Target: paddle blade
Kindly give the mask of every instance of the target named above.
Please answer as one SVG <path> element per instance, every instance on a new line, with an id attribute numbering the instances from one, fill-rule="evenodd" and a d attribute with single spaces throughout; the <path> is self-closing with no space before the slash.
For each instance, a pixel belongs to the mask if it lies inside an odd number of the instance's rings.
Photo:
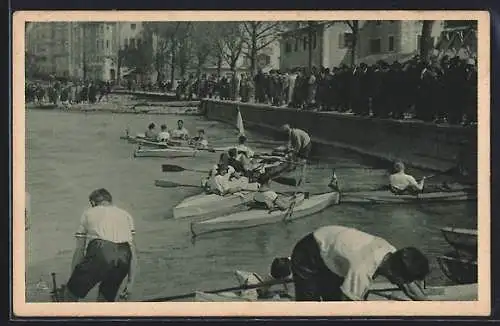
<path id="1" fill-rule="evenodd" d="M 180 184 L 166 180 L 155 180 L 155 186 L 167 188 L 171 188 L 180 186 Z"/>
<path id="2" fill-rule="evenodd" d="M 284 185 L 292 186 L 296 186 L 296 182 L 295 178 L 282 176 L 279 176 L 273 179 L 272 180 L 277 183 Z"/>
<path id="3" fill-rule="evenodd" d="M 163 164 L 162 167 L 162 172 L 181 172 L 185 170 L 184 168 L 180 166 L 167 164 Z"/>

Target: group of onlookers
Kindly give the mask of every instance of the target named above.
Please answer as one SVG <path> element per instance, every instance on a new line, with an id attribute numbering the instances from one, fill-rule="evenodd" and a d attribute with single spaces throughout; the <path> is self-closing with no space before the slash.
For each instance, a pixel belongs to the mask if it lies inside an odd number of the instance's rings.
<path id="1" fill-rule="evenodd" d="M 48 83 L 36 82 L 26 82 L 25 87 L 26 103 L 52 103 L 50 104 L 67 103 L 71 104 L 80 103 L 95 103 L 100 101 L 111 92 L 112 84 L 110 81 L 106 82 L 100 81 L 79 81 L 75 82 L 67 81 L 61 81 L 55 80 Z"/>

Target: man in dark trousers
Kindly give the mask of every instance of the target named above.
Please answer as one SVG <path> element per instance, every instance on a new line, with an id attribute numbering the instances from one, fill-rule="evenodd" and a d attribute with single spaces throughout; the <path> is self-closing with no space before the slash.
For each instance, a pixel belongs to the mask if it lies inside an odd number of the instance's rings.
<path id="1" fill-rule="evenodd" d="M 385 240 L 379 237 L 351 228 L 340 226 L 332 225 L 320 228 L 304 237 L 295 245 L 291 257 L 291 266 L 295 288 L 296 301 L 362 301 L 367 299 L 371 283 L 379 276 L 383 276 L 396 285 L 412 300 L 426 300 L 426 296 L 422 288 L 421 282 L 429 274 L 429 261 L 417 248 L 409 247 L 398 250 Z"/>
<path id="2" fill-rule="evenodd" d="M 113 205 L 111 194 L 105 189 L 100 188 L 92 192 L 89 197 L 91 207 L 83 213 L 79 227 L 75 235 L 76 239 L 76 247 L 72 262 L 72 273 L 64 291 L 63 302 L 74 302 L 85 297 L 94 286 L 100 284 L 97 302 L 115 302 L 121 284 L 128 274 L 126 285 L 120 296 L 126 299 L 130 294 L 134 283 L 137 261 L 135 245 L 133 237 L 135 232 L 133 218 L 125 211 Z"/>

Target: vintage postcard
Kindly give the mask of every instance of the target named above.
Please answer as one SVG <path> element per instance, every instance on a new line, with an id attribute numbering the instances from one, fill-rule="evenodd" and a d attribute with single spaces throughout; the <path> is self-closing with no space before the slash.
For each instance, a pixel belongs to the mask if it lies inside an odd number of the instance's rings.
<path id="1" fill-rule="evenodd" d="M 164 11 L 138 12 L 43 11 L 14 13 L 13 20 L 13 308 L 16 316 L 482 316 L 490 314 L 490 121 L 490 59 L 489 14 L 485 11 Z"/>

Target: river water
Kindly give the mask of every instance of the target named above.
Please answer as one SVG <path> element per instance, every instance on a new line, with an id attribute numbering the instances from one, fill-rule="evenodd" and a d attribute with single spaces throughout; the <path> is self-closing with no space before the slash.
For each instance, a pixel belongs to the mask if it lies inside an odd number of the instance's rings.
<path id="1" fill-rule="evenodd" d="M 130 212 L 135 219 L 139 264 L 139 270 L 133 295 L 133 300 L 234 286 L 236 282 L 232 272 L 237 269 L 266 274 L 273 258 L 277 256 L 289 256 L 294 244 L 303 236 L 318 227 L 330 224 L 336 224 L 353 227 L 381 236 L 397 247 L 409 245 L 419 247 L 431 258 L 432 270 L 428 284 L 445 284 L 447 280 L 439 269 L 435 257 L 450 250 L 439 231 L 439 227 L 450 226 L 476 229 L 476 202 L 398 205 L 340 205 L 331 207 L 318 214 L 286 224 L 279 224 L 203 235 L 192 242 L 189 229 L 189 220 L 172 220 L 172 208 L 184 198 L 200 192 L 195 188 L 159 188 L 154 186 L 154 179 L 167 178 L 175 182 L 199 184 L 200 174 L 195 172 L 163 173 L 160 166 L 168 160 L 161 158 L 132 158 L 134 146 L 119 138 L 127 127 L 134 133 L 144 131 L 149 122 L 166 123 L 173 128 L 180 116 L 119 115 L 100 113 L 68 113 L 52 111 L 30 110 L 27 114 L 26 152 L 27 172 L 27 190 L 31 196 L 30 230 L 26 232 L 26 250 L 27 302 L 49 301 L 49 290 L 43 288 L 51 285 L 50 272 L 56 272 L 59 284 L 67 282 L 74 245 L 74 234 L 83 210 L 88 207 L 88 195 L 94 189 L 104 187 L 112 193 L 116 205 Z M 307 177 L 312 181 L 308 190 L 323 190 L 331 171 L 323 168 L 330 164 L 352 164 L 353 168 L 339 168 L 336 172 L 346 188 L 365 188 L 384 182 L 385 171 L 374 167 L 366 158 L 341 150 L 335 150 L 316 168 L 312 167 Z M 182 117 L 188 129 L 204 128 L 211 144 L 226 146 L 232 143 L 237 136 L 233 127 L 199 117 Z M 217 154 L 192 158 L 171 159 L 168 163 L 175 164 L 194 169 L 206 169 L 217 160 Z M 278 144 L 250 131 L 249 136 L 250 144 L 258 150 L 274 147 Z M 84 301 L 95 299 L 95 288 Z M 424 171 L 410 170 L 416 176 L 426 175 Z"/>

